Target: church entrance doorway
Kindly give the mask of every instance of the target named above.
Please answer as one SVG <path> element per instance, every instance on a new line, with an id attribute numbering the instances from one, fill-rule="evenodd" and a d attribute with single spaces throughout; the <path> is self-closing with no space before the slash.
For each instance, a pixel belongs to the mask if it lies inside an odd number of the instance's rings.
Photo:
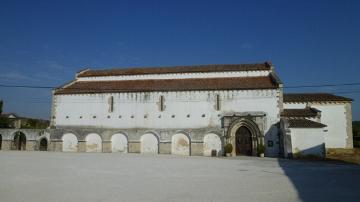
<path id="1" fill-rule="evenodd" d="M 47 151 L 48 146 L 48 142 L 46 138 L 42 138 L 44 139 L 41 139 L 39 149 L 41 151 Z"/>
<path id="2" fill-rule="evenodd" d="M 235 140 L 236 155 L 241 155 L 252 156 L 252 135 L 250 131 L 247 127 L 243 126 L 242 126 L 238 128 L 235 135 L 236 139 Z"/>
<path id="3" fill-rule="evenodd" d="M 26 150 L 26 138 L 25 134 L 19 131 L 17 132 L 16 133 L 14 137 L 13 144 L 13 150 Z"/>

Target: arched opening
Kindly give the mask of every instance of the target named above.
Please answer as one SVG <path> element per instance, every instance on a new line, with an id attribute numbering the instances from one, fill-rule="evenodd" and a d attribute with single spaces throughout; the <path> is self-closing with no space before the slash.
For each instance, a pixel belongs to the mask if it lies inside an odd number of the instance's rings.
<path id="1" fill-rule="evenodd" d="M 100 136 L 98 134 L 94 133 L 91 133 L 87 135 L 85 139 L 86 143 L 86 152 L 102 152 L 102 140 Z"/>
<path id="2" fill-rule="evenodd" d="M 67 133 L 62 136 L 62 151 L 65 152 L 77 152 L 78 150 L 78 140 L 76 136 L 74 134 L 70 133 Z"/>
<path id="3" fill-rule="evenodd" d="M 235 145 L 236 155 L 244 155 L 251 156 L 252 154 L 253 149 L 252 148 L 252 135 L 250 131 L 247 127 L 243 126 L 242 126 L 238 128 L 235 134 Z"/>
<path id="4" fill-rule="evenodd" d="M 204 143 L 203 148 L 204 156 L 213 156 L 214 151 L 216 155 L 216 156 L 221 155 L 221 151 L 222 147 L 221 140 L 219 136 L 213 133 L 210 133 L 204 136 Z"/>
<path id="5" fill-rule="evenodd" d="M 26 150 L 26 138 L 25 134 L 19 131 L 17 132 L 16 132 L 14 137 L 12 146 L 12 150 Z"/>
<path id="6" fill-rule="evenodd" d="M 39 150 L 42 151 L 47 151 L 48 149 L 48 142 L 46 138 L 42 138 L 40 141 Z"/>
<path id="7" fill-rule="evenodd" d="M 230 125 L 228 129 L 227 136 L 227 142 L 232 144 L 233 148 L 232 155 L 240 155 L 257 156 L 257 148 L 259 143 L 262 142 L 262 138 L 261 133 L 256 123 L 250 119 L 246 118 L 240 118 L 235 120 L 234 120 Z"/>
<path id="8" fill-rule="evenodd" d="M 142 135 L 142 136 L 140 140 L 141 148 L 140 147 L 141 151 L 139 152 L 146 154 L 158 154 L 158 145 L 159 143 L 157 138 L 154 134 L 150 133 L 149 133 Z"/>
<path id="9" fill-rule="evenodd" d="M 111 138 L 112 152 L 127 153 L 128 151 L 128 142 L 127 138 L 124 134 L 120 133 L 116 133 L 118 134 L 114 134 Z"/>
<path id="10" fill-rule="evenodd" d="M 181 155 L 190 155 L 190 141 L 188 137 L 185 134 L 179 133 L 172 136 L 172 154 Z"/>

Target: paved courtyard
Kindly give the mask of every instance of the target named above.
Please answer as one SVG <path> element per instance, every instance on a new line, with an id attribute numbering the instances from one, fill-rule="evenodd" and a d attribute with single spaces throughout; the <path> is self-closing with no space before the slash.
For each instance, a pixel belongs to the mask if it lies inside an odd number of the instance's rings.
<path id="1" fill-rule="evenodd" d="M 356 165 L 327 163 L 323 162 L 311 162 L 295 161 L 267 158 L 262 159 L 249 157 L 231 158 L 185 157 L 168 155 L 148 156 L 137 154 L 77 153 L 31 152 L 0 151 L 0 201 L 31 201 L 35 202 L 48 201 L 176 201 L 315 201 L 360 201 L 360 193 L 358 185 L 360 181 L 360 166 Z"/>

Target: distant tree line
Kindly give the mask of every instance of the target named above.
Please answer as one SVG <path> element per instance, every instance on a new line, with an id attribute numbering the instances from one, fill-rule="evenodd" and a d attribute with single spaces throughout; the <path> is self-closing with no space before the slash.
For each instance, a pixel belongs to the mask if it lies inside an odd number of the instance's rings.
<path id="1" fill-rule="evenodd" d="M 353 137 L 354 147 L 360 148 L 360 121 L 353 121 Z"/>
<path id="2" fill-rule="evenodd" d="M 49 121 L 47 120 L 35 119 L 31 118 L 19 117 L 14 118 L 10 118 L 4 114 L 2 114 L 3 110 L 3 102 L 4 101 L 0 100 L 0 128 L 15 128 L 15 127 L 19 128 L 36 129 L 44 129 L 48 127 L 49 125 Z"/>

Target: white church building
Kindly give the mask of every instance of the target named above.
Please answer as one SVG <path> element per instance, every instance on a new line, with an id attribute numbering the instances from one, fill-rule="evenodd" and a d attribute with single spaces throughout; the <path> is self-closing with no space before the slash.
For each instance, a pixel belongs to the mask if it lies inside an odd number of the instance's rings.
<path id="1" fill-rule="evenodd" d="M 108 152 L 195 155 L 222 155 L 225 144 L 229 143 L 233 145 L 232 155 L 245 155 L 254 156 L 258 155 L 258 145 L 265 145 L 265 155 L 271 157 L 301 155 L 313 155 L 324 156 L 326 148 L 352 148 L 352 130 L 351 99 L 329 94 L 283 94 L 283 84 L 270 63 L 260 63 L 258 64 L 209 65 L 166 67 L 95 70 L 87 69 L 77 73 L 75 80 L 53 91 L 51 115 L 51 126 L 37 141 L 44 137 L 48 141 L 47 150 L 52 151 L 77 152 Z M 9 132 L 5 132 L 5 141 L 12 141 L 13 135 Z"/>

